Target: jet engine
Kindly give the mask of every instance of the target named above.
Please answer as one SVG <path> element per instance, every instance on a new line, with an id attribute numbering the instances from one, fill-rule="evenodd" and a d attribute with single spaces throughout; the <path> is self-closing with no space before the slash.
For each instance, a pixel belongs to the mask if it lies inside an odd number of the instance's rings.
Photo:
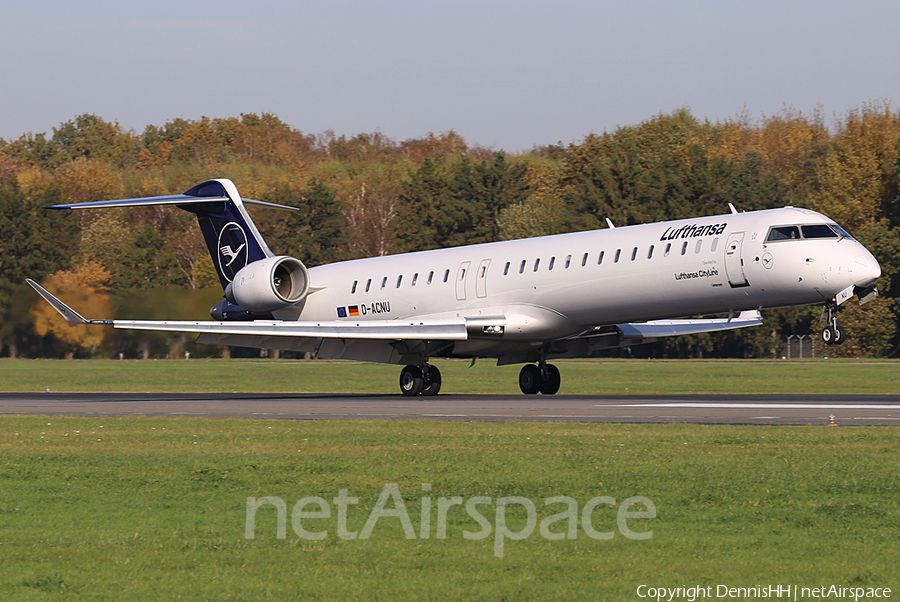
<path id="1" fill-rule="evenodd" d="M 248 264 L 238 271 L 233 280 L 225 289 L 226 300 L 250 312 L 271 312 L 300 302 L 306 297 L 309 287 L 309 273 L 303 263 L 297 259 L 286 256 L 271 257 Z"/>

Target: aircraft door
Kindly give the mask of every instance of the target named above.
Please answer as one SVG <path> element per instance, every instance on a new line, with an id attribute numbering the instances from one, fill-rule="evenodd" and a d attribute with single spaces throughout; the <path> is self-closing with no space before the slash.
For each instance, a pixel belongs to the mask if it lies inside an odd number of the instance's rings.
<path id="1" fill-rule="evenodd" d="M 456 296 L 457 300 L 462 301 L 466 300 L 466 280 L 471 262 L 463 262 L 459 268 L 456 280 Z"/>
<path id="2" fill-rule="evenodd" d="M 745 276 L 742 255 L 742 245 L 745 232 L 729 233 L 725 250 L 725 270 L 731 287 L 734 288 L 750 286 Z"/>
<path id="3" fill-rule="evenodd" d="M 479 298 L 487 298 L 486 283 L 486 278 L 491 259 L 483 259 L 480 264 L 476 276 L 476 296 Z"/>

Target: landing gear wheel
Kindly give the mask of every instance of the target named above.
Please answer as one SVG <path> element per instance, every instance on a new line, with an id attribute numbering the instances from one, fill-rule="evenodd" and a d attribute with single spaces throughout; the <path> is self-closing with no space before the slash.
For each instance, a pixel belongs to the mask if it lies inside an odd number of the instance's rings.
<path id="1" fill-rule="evenodd" d="M 416 366 L 405 366 L 401 372 L 399 381 L 401 392 L 407 396 L 416 396 L 420 394 L 424 387 L 424 380 L 422 370 Z"/>
<path id="2" fill-rule="evenodd" d="M 542 390 L 543 380 L 540 368 L 532 364 L 527 364 L 522 367 L 519 376 L 519 385 L 522 392 L 527 395 L 533 395 L 538 393 Z"/>
<path id="3" fill-rule="evenodd" d="M 833 327 L 828 325 L 822 332 L 822 340 L 827 345 L 840 345 L 846 340 L 846 331 L 840 326 Z"/>
<path id="4" fill-rule="evenodd" d="M 561 384 L 561 378 L 559 370 L 555 365 L 547 364 L 545 372 L 542 376 L 543 381 L 540 390 L 543 395 L 553 395 L 557 393 Z"/>
<path id="5" fill-rule="evenodd" d="M 420 393 L 424 396 L 434 396 L 439 393 L 441 386 L 441 374 L 437 367 L 428 364 L 424 372 L 425 376 L 423 389 Z"/>
<path id="6" fill-rule="evenodd" d="M 842 344 L 846 338 L 846 334 L 844 330 L 841 326 L 837 326 L 834 330 L 833 344 L 838 345 Z"/>
<path id="7" fill-rule="evenodd" d="M 821 334 L 823 342 L 827 345 L 840 345 L 846 340 L 846 332 L 837 322 L 837 315 L 843 308 L 833 302 L 826 305 L 823 311 L 822 321 L 827 324 Z"/>

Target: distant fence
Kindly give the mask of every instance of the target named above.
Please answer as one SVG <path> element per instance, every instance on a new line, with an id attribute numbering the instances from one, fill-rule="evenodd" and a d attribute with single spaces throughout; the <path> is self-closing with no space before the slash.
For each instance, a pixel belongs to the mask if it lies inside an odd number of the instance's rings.
<path id="1" fill-rule="evenodd" d="M 788 335 L 784 337 L 784 345 L 778 354 L 778 357 L 784 359 L 799 359 L 820 357 L 824 357 L 821 347 L 823 345 L 818 336 L 811 334 L 806 334 L 802 335 Z"/>

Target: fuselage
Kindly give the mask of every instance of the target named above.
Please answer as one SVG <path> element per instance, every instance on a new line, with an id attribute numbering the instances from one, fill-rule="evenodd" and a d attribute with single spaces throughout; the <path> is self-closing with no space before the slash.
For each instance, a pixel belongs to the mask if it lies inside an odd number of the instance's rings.
<path id="1" fill-rule="evenodd" d="M 824 215 L 804 209 L 784 208 L 507 241 L 342 262 L 309 269 L 313 289 L 300 313 L 290 317 L 302 320 L 353 320 L 506 317 L 507 325 L 504 341 L 539 341 L 570 336 L 599 325 L 827 302 L 849 286 L 868 287 L 880 276 L 880 267 L 872 254 Z"/>

